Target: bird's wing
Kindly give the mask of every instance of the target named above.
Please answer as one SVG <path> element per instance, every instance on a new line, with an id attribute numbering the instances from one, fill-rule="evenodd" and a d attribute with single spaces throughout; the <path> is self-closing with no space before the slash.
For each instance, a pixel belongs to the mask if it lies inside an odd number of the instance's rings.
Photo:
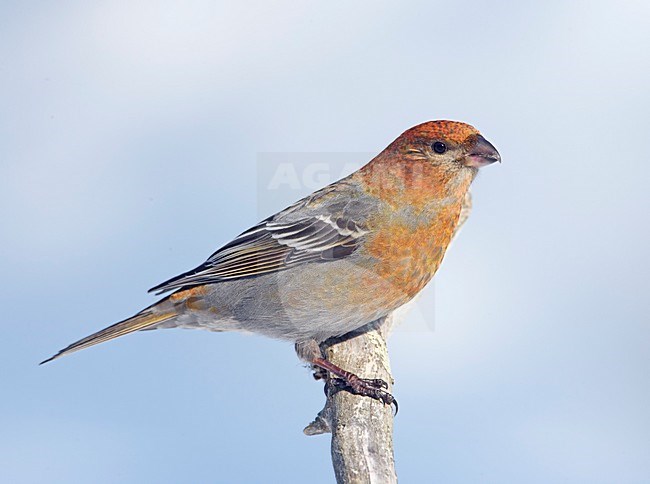
<path id="1" fill-rule="evenodd" d="M 210 256 L 206 262 L 194 269 L 171 279 L 151 289 L 159 294 L 172 290 L 277 272 L 310 262 L 323 262 L 341 259 L 352 254 L 369 231 L 365 223 L 377 202 L 345 179 L 320 190 L 244 232 Z"/>

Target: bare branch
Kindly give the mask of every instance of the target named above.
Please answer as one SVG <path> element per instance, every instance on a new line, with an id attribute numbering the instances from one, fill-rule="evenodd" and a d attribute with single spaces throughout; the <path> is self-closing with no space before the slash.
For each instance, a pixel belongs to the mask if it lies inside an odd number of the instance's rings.
<path id="1" fill-rule="evenodd" d="M 393 408 L 373 399 L 340 391 L 330 396 L 327 400 L 325 407 L 304 431 L 308 435 L 332 432 L 332 457 L 337 483 L 397 483 L 394 462 L 392 437 L 393 431 Z M 338 366 L 354 373 L 363 378 L 380 378 L 388 382 L 390 393 L 393 381 L 391 374 L 386 341 L 393 319 L 390 317 L 385 320 L 380 320 L 335 340 L 329 340 L 321 346 L 328 360 Z"/>

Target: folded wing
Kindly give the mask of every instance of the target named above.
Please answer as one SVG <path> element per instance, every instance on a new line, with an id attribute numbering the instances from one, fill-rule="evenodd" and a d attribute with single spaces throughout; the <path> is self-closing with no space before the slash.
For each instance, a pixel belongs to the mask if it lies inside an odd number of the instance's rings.
<path id="1" fill-rule="evenodd" d="M 364 223 L 376 202 L 342 181 L 317 192 L 244 232 L 216 252 L 202 265 L 167 281 L 151 289 L 159 294 L 172 290 L 277 272 L 310 262 L 326 262 L 347 257 L 355 251 L 369 230 Z"/>

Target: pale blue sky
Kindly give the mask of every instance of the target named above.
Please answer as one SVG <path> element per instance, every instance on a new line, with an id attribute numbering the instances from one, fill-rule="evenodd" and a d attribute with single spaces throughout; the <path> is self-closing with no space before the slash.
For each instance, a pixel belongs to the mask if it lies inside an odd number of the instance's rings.
<path id="1" fill-rule="evenodd" d="M 345 167 L 345 152 L 354 164 L 379 151 L 405 129 L 425 120 L 447 118 L 474 123 L 500 150 L 504 163 L 487 168 L 474 184 L 474 211 L 435 279 L 389 342 L 400 409 L 395 428 L 396 465 L 401 481 L 455 483 L 650 482 L 650 385 L 648 131 L 650 66 L 647 1 L 612 2 L 238 2 L 0 2 L 0 265 L 2 269 L 0 341 L 0 481 L 16 483 L 332 482 L 328 437 L 305 438 L 300 431 L 323 405 L 322 388 L 299 363 L 290 344 L 250 336 L 174 330 L 135 334 L 38 368 L 37 363 L 68 343 L 129 315 L 154 301 L 147 288 L 198 264 L 230 238 L 310 190 L 307 186 L 271 194 L 263 188 L 265 153 L 307 153 Z"/>

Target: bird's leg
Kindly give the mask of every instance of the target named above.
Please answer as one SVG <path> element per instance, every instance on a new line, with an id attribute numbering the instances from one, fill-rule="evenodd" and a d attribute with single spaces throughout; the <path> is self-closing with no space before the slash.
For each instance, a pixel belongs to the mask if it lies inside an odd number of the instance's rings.
<path id="1" fill-rule="evenodd" d="M 380 401 L 385 404 L 391 405 L 395 405 L 395 414 L 399 408 L 397 402 L 391 394 L 386 391 L 388 385 L 384 380 L 378 379 L 363 379 L 354 374 L 339 367 L 323 358 L 317 357 L 312 360 L 312 364 L 317 367 L 327 371 L 336 377 L 330 380 L 334 388 L 338 390 L 345 390 L 357 395 L 369 397 Z"/>
<path id="2" fill-rule="evenodd" d="M 378 379 L 363 379 L 352 373 L 343 369 L 327 360 L 324 356 L 318 342 L 312 339 L 296 342 L 295 347 L 298 356 L 305 361 L 310 363 L 314 373 L 314 378 L 318 380 L 323 379 L 327 379 L 327 383 L 325 387 L 326 396 L 333 389 L 336 391 L 344 390 L 357 395 L 367 396 L 380 401 L 386 404 L 395 405 L 395 411 L 397 414 L 397 402 L 391 394 L 386 391 L 388 385 L 384 380 Z M 330 373 L 334 378 L 328 378 Z"/>

